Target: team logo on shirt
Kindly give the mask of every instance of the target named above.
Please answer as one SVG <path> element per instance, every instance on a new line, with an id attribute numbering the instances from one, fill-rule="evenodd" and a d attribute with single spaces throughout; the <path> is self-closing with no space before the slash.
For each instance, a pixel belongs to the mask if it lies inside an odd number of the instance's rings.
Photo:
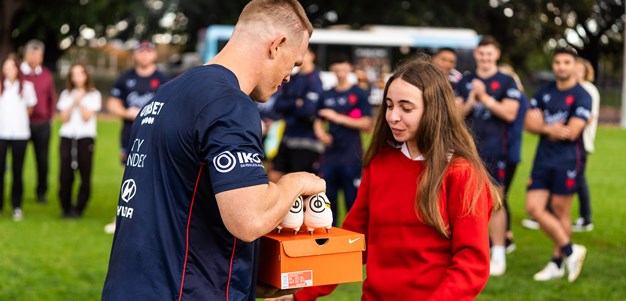
<path id="1" fill-rule="evenodd" d="M 239 167 L 243 168 L 248 167 L 264 167 L 261 160 L 259 153 L 240 152 L 236 152 L 237 156 L 233 155 L 230 151 L 225 151 L 213 158 L 213 163 L 217 171 L 221 173 L 226 173 L 232 171 L 236 166 L 239 162 Z"/>
<path id="2" fill-rule="evenodd" d="M 354 94 L 349 94 L 348 97 L 348 101 L 351 105 L 355 105 L 357 102 L 357 96 Z"/>
<path id="3" fill-rule="evenodd" d="M 570 95 L 568 95 L 565 99 L 565 103 L 569 106 L 571 106 L 572 103 L 573 105 L 574 100 L 574 96 Z"/>
<path id="4" fill-rule="evenodd" d="M 155 78 L 153 78 L 150 82 L 150 86 L 152 90 L 157 89 L 160 84 L 160 83 L 159 79 Z"/>
<path id="5" fill-rule="evenodd" d="M 500 87 L 500 83 L 497 81 L 492 81 L 490 84 L 490 89 L 493 91 L 495 91 L 499 89 Z"/>

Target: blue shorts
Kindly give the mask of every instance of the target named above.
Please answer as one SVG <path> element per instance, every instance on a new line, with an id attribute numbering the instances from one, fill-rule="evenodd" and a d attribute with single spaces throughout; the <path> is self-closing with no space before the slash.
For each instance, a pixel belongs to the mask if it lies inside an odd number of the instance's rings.
<path id="1" fill-rule="evenodd" d="M 503 186 L 505 182 L 506 174 L 506 170 L 507 162 L 505 157 L 500 158 L 496 157 L 485 156 L 480 159 L 482 159 L 486 169 L 489 174 L 494 181 L 494 184 L 497 185 Z"/>
<path id="2" fill-rule="evenodd" d="M 532 172 L 528 182 L 527 190 L 535 190 L 539 189 L 548 190 L 553 194 L 560 195 L 571 195 L 577 192 L 578 181 L 577 181 L 580 170 L 576 166 L 568 169 L 567 166 L 559 167 L 537 166 L 533 166 Z"/>

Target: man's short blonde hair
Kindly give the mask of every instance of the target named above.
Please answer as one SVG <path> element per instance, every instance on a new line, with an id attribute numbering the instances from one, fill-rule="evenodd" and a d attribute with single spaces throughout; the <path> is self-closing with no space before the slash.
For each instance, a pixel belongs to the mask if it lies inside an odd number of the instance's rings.
<path id="1" fill-rule="evenodd" d="M 310 38 L 313 28 L 301 4 L 296 0 L 252 0 L 245 6 L 240 15 L 238 22 L 243 24 L 247 23 L 262 22 L 279 26 L 280 27 L 289 29 L 291 34 L 295 36 L 301 35 L 304 31 L 308 32 Z"/>

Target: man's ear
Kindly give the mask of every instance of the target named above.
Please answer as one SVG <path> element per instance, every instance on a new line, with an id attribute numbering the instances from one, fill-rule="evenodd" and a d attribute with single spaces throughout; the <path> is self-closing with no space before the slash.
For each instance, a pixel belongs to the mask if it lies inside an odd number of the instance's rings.
<path id="1" fill-rule="evenodd" d="M 283 35 L 279 35 L 274 38 L 271 43 L 270 48 L 270 57 L 271 59 L 275 59 L 281 49 L 281 48 L 285 47 L 286 42 L 287 38 Z"/>

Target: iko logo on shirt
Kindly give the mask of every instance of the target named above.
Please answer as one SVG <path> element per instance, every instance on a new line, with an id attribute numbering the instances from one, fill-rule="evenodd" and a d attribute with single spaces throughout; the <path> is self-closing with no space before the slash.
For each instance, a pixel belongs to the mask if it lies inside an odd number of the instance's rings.
<path id="1" fill-rule="evenodd" d="M 229 151 L 225 151 L 213 158 L 213 163 L 217 171 L 221 173 L 226 173 L 232 171 L 236 166 L 238 162 L 241 168 L 248 167 L 264 167 L 258 153 L 240 152 L 236 152 L 236 157 Z"/>

